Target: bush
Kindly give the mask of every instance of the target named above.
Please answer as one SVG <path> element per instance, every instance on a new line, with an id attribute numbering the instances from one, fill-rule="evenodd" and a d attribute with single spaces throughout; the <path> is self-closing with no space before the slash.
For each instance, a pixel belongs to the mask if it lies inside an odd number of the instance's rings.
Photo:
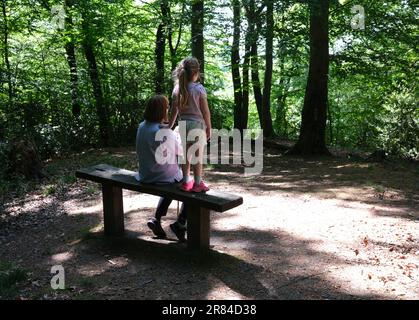
<path id="1" fill-rule="evenodd" d="M 110 140 L 111 144 L 116 145 L 121 145 L 128 144 L 133 145 L 135 140 L 138 127 L 139 123 L 143 120 L 143 115 L 145 108 L 146 100 L 134 100 L 120 106 L 115 110 L 110 118 L 110 124 L 113 132 Z"/>
<path id="2" fill-rule="evenodd" d="M 407 90 L 402 90 L 402 91 L 394 93 L 388 98 L 385 104 L 387 115 L 384 127 L 381 130 L 379 139 L 383 149 L 393 156 L 405 158 L 412 160 L 419 160 L 419 109 L 417 106 L 414 92 Z"/>
<path id="3" fill-rule="evenodd" d="M 43 124 L 35 127 L 30 134 L 33 138 L 38 148 L 40 155 L 43 159 L 55 156 L 71 150 L 79 151 L 88 146 L 95 146 L 99 141 L 98 129 L 96 127 L 96 122 L 90 114 L 83 115 L 79 118 L 75 118 L 70 114 L 61 119 L 58 125 Z"/>
<path id="4" fill-rule="evenodd" d="M 218 98 L 209 94 L 208 98 L 208 102 L 211 112 L 211 117 L 212 127 L 218 129 L 226 128 L 227 129 L 231 129 L 233 126 L 233 117 L 234 103 L 228 100 Z"/>
<path id="5" fill-rule="evenodd" d="M 8 298 L 13 297 L 16 293 L 16 285 L 21 282 L 27 279 L 27 272 L 21 268 L 15 265 L 8 263 L 0 262 L 0 298 Z"/>
<path id="6" fill-rule="evenodd" d="M 10 151 L 9 146 L 6 142 L 0 142 L 0 164 L 1 162 L 0 171 L 0 181 L 5 181 L 7 173 L 9 167 L 9 163 L 8 156 Z"/>

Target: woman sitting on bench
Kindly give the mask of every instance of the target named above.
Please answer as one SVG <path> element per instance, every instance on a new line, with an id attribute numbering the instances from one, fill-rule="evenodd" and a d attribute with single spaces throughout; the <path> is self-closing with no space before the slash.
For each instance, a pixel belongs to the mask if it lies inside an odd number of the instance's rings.
<path id="1" fill-rule="evenodd" d="M 144 121 L 139 125 L 136 138 L 136 151 L 139 164 L 139 175 L 138 180 L 143 183 L 158 183 L 163 184 L 170 183 L 174 183 L 182 181 L 182 173 L 177 162 L 177 156 L 182 154 L 182 147 L 174 132 L 172 130 L 165 128 L 164 123 L 168 121 L 168 115 L 169 101 L 164 95 L 156 95 L 148 101 L 144 114 Z M 158 238 L 166 238 L 166 234 L 161 225 L 161 217 L 166 216 L 169 207 L 173 199 L 171 199 L 161 197 L 159 201 L 154 218 L 149 219 L 147 223 L 148 226 Z M 181 242 L 185 242 L 186 225 L 187 213 L 186 206 L 182 204 L 181 210 L 176 222 L 169 226 Z M 164 142 L 166 147 L 164 157 L 166 161 L 162 162 L 156 160 L 156 152 L 159 153 L 159 148 Z M 163 128 L 165 140 L 159 142 L 156 138 L 156 134 Z"/>

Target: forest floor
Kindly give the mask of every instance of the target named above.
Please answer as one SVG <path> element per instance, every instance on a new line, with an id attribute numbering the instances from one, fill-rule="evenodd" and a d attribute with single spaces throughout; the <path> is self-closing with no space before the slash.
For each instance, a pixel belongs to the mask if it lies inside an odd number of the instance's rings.
<path id="1" fill-rule="evenodd" d="M 344 157 L 305 159 L 277 154 L 278 150 L 265 148 L 263 174 L 245 178 L 242 165 L 214 165 L 207 168 L 206 179 L 212 188 L 241 195 L 244 199 L 243 205 L 221 214 L 211 214 L 211 251 L 209 255 L 199 255 L 189 252 L 184 245 L 173 240 L 155 240 L 145 222 L 153 215 L 158 198 L 124 190 L 126 236 L 119 238 L 104 238 L 103 231 L 101 192 L 98 185 L 85 181 L 77 181 L 73 173 L 78 168 L 100 163 L 105 163 L 136 170 L 136 157 L 133 148 L 114 148 L 88 151 L 48 162 L 44 166 L 49 177 L 41 182 L 20 183 L 15 192 L 6 194 L 0 206 L 0 298 L 17 299 L 419 299 L 419 173 L 417 164 L 395 162 L 375 163 L 349 160 Z M 50 285 L 52 265 L 62 265 L 65 270 L 65 290 L 53 290 Z M 162 225 L 166 229 L 176 217 L 175 201 Z"/>

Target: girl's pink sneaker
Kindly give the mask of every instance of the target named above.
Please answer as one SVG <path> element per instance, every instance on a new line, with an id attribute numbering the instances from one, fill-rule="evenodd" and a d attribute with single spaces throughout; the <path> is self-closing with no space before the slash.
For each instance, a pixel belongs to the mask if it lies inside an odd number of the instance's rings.
<path id="1" fill-rule="evenodd" d="M 188 182 L 183 182 L 180 187 L 181 190 L 186 192 L 190 192 L 193 188 L 194 184 L 194 179 L 192 179 Z"/>
<path id="2" fill-rule="evenodd" d="M 194 183 L 193 189 L 192 187 L 191 192 L 194 192 L 199 193 L 209 191 L 209 187 L 203 182 L 205 181 L 201 181 L 199 185 L 195 185 Z"/>

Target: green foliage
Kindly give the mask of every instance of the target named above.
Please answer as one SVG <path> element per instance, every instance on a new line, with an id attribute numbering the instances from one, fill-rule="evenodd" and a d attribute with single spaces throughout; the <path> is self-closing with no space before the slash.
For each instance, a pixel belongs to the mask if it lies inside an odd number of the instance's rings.
<path id="1" fill-rule="evenodd" d="M 16 287 L 19 282 L 26 280 L 27 276 L 27 272 L 18 266 L 7 262 L 0 262 L 0 298 L 12 298 L 16 293 Z"/>
<path id="2" fill-rule="evenodd" d="M 9 161 L 8 157 L 9 151 L 9 146 L 7 143 L 1 142 L 0 143 L 0 163 L 2 164 L 0 168 L 0 181 L 2 181 L 6 180 L 7 168 L 8 170 L 9 165 Z"/>
<path id="3" fill-rule="evenodd" d="M 393 155 L 415 160 L 419 160 L 419 109 L 417 105 L 417 99 L 412 91 L 405 90 L 400 90 L 400 92 L 395 92 L 389 96 L 384 105 L 387 112 L 384 123 L 385 123 L 384 127 L 380 130 L 380 135 L 379 139 L 384 149 Z"/>
<path id="4" fill-rule="evenodd" d="M 212 126 L 217 129 L 226 128 L 233 128 L 233 102 L 228 100 L 218 98 L 212 95 L 208 96 L 208 102 L 210 106 L 211 110 L 211 118 Z"/>
<path id="5" fill-rule="evenodd" d="M 156 69 L 155 60 L 156 30 L 163 17 L 159 1 L 105 0 L 73 1 L 67 12 L 73 23 L 65 24 L 65 30 L 58 29 L 52 24 L 50 7 L 62 2 L 50 1 L 6 1 L 7 28 L 2 28 L 0 70 L 3 79 L 0 90 L 0 181 L 6 180 L 8 142 L 17 137 L 27 136 L 34 141 L 43 159 L 58 156 L 69 151 L 79 151 L 100 145 L 98 117 L 92 83 L 83 45 L 87 40 L 93 47 L 103 96 L 103 103 L 108 111 L 111 145 L 133 144 L 138 124 L 142 119 L 146 99 L 154 94 Z M 333 1 L 330 12 L 330 31 L 329 117 L 327 125 L 327 142 L 331 145 L 368 149 L 383 148 L 393 155 L 417 159 L 417 113 L 415 88 L 408 89 L 411 83 L 417 83 L 417 34 L 416 11 L 409 1 L 402 2 L 394 0 L 383 2 L 360 0 L 355 3 L 364 7 L 366 15 L 366 30 L 352 30 L 350 22 L 354 15 L 351 11 L 353 1 Z M 309 1 L 275 1 L 274 52 L 274 65 L 271 104 L 275 132 L 280 137 L 294 139 L 298 137 L 308 71 L 309 47 Z M 225 0 L 206 1 L 205 30 L 205 86 L 207 90 L 214 128 L 231 128 L 233 124 L 233 90 L 231 75 L 231 45 L 232 25 L 231 1 Z M 173 84 L 171 74 L 173 66 L 184 57 L 191 54 L 190 23 L 190 1 L 170 0 L 169 5 L 173 35 L 172 44 L 176 45 L 180 30 L 177 52 L 173 56 L 166 38 L 165 64 L 165 94 L 170 96 Z M 74 44 L 78 81 L 78 101 L 81 107 L 80 117 L 72 115 L 70 73 L 65 47 L 69 43 Z M 265 14 L 263 9 L 258 20 L 259 74 L 263 83 L 264 60 Z M 259 121 L 252 91 L 250 89 L 249 128 L 259 128 Z M 243 62 L 246 28 L 245 13 L 242 9 L 240 53 Z M 13 98 L 9 96 L 5 55 L 7 49 L 11 71 Z M 264 1 L 255 0 L 256 7 L 262 8 Z M 6 29 L 8 38 L 7 48 L 4 41 Z"/>
<path id="6" fill-rule="evenodd" d="M 56 186 L 54 185 L 49 185 L 45 187 L 44 192 L 43 191 L 44 196 L 48 196 L 53 195 L 56 191 Z"/>

